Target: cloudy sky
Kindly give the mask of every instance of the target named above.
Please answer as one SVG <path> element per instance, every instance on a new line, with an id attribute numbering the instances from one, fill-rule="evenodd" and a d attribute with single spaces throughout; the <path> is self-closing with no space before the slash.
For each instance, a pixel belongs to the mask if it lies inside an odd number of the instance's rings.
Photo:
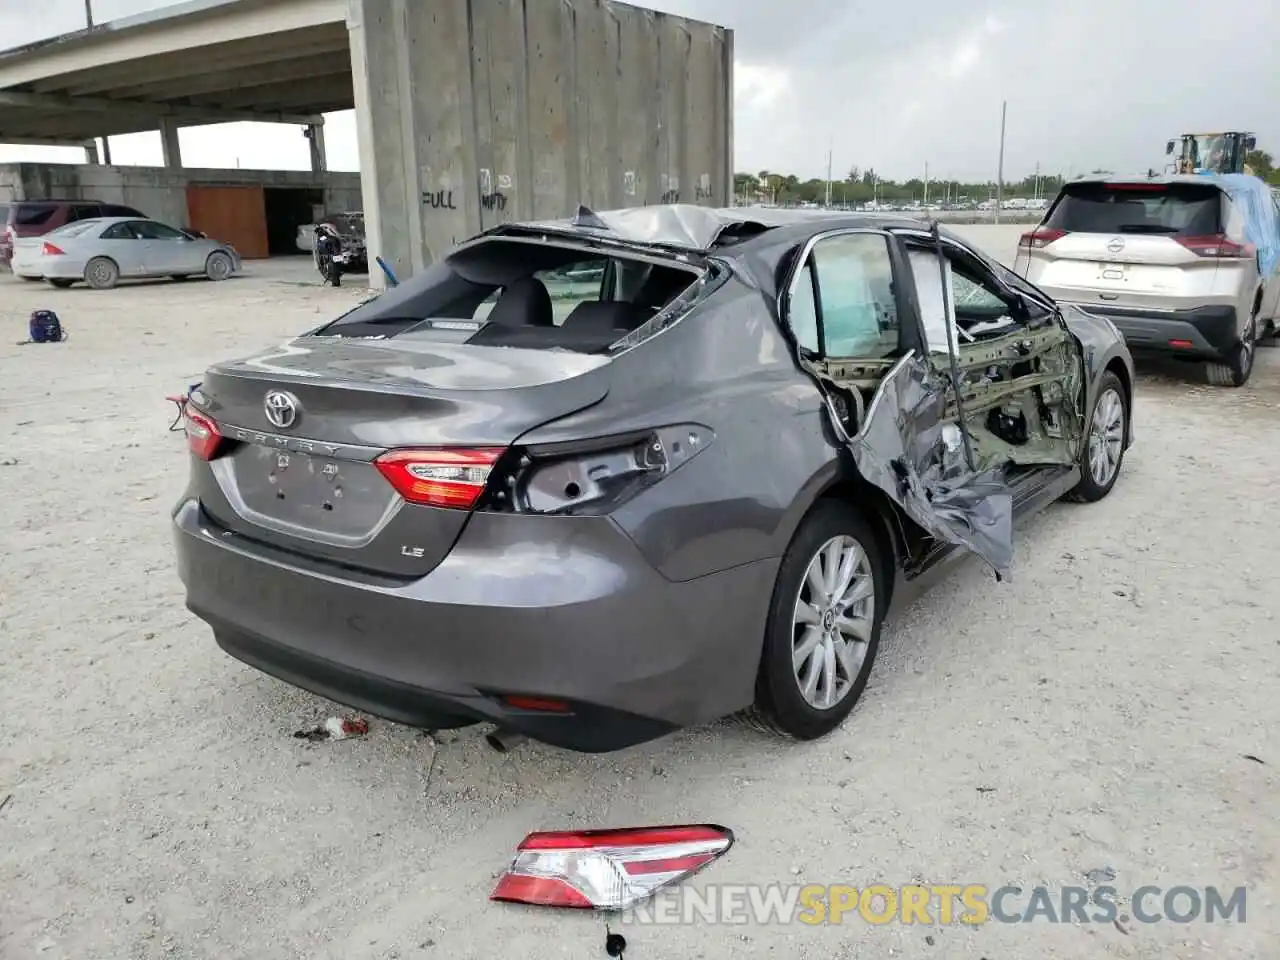
<path id="1" fill-rule="evenodd" d="M 837 177 L 854 165 L 900 180 L 922 175 L 926 161 L 932 178 L 992 179 L 997 165 L 1001 100 L 1009 101 L 1005 176 L 1017 180 L 1039 164 L 1044 171 L 1137 170 L 1162 163 L 1164 140 L 1184 131 L 1243 128 L 1257 132 L 1261 146 L 1280 155 L 1280 5 L 1261 0 L 1236 6 L 1229 18 L 1202 0 L 997 0 L 987 2 L 852 0 L 648 0 L 648 6 L 730 26 L 736 30 L 735 168 L 794 172 L 802 177 L 825 176 L 828 146 L 832 146 Z M 191 166 L 307 168 L 306 144 L 294 128 L 239 124 L 182 130 L 183 161 Z M 84 26 L 84 0 L 0 0 L 0 48 Z M 355 124 L 350 113 L 331 116 L 326 136 L 331 168 L 356 170 Z M 113 160 L 119 163 L 159 163 L 160 147 L 157 133 L 112 139 Z M 171 0 L 91 0 L 97 21 L 170 6 Z M 80 160 L 80 152 L 0 146 L 0 160 Z"/>

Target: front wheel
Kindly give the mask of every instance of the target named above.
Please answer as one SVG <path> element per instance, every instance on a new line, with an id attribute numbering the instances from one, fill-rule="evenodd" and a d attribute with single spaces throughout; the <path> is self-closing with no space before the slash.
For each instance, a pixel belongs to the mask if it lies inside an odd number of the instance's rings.
<path id="1" fill-rule="evenodd" d="M 878 646 L 887 597 L 886 575 L 876 540 L 864 516 L 845 503 L 822 500 L 803 521 L 780 566 L 769 613 L 756 688 L 756 702 L 745 716 L 756 726 L 801 740 L 812 740 L 828 734 L 842 723 L 863 693 Z"/>
<path id="2" fill-rule="evenodd" d="M 1081 481 L 1067 494 L 1067 499 L 1079 502 L 1095 502 L 1105 497 L 1115 485 L 1123 461 L 1128 420 L 1126 396 L 1123 386 L 1115 373 L 1108 371 L 1101 377 L 1080 457 Z"/>
<path id="3" fill-rule="evenodd" d="M 211 281 L 221 281 L 230 277 L 233 271 L 233 265 L 229 255 L 220 251 L 216 251 L 209 255 L 206 264 L 206 274 Z"/>
<path id="4" fill-rule="evenodd" d="M 1254 364 L 1257 335 L 1257 316 L 1256 310 L 1240 342 L 1231 352 L 1225 362 L 1211 362 L 1206 364 L 1206 375 L 1209 382 L 1215 386 L 1234 387 L 1244 386 L 1250 378 Z"/>

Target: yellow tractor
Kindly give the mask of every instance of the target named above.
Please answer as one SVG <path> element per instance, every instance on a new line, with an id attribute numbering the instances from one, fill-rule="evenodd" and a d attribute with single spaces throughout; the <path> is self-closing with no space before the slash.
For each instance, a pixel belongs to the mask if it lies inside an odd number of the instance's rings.
<path id="1" fill-rule="evenodd" d="M 1184 134 L 1178 139 L 1168 140 L 1166 147 L 1166 156 L 1172 157 L 1180 144 L 1181 150 L 1176 159 L 1170 162 L 1171 172 L 1180 173 L 1244 173 L 1252 175 L 1253 171 L 1245 163 L 1245 156 L 1256 147 L 1256 135 L 1244 132 L 1226 132 L 1222 133 L 1196 133 Z"/>

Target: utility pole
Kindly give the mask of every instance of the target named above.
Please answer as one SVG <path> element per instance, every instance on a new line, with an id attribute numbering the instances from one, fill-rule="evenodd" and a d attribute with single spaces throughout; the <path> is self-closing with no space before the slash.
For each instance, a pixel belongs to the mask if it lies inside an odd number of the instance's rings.
<path id="1" fill-rule="evenodd" d="M 1040 199 L 1041 187 L 1040 166 L 1040 162 L 1037 160 L 1035 170 L 1035 176 L 1034 199 L 1038 201 Z"/>
<path id="2" fill-rule="evenodd" d="M 928 203 L 929 187 L 929 177 L 928 162 L 925 160 L 924 167 L 923 205 L 927 207 Z"/>
<path id="3" fill-rule="evenodd" d="M 831 205 L 832 185 L 833 144 L 833 141 L 829 143 L 828 163 L 824 206 L 829 209 Z"/>
<path id="4" fill-rule="evenodd" d="M 91 28 L 94 26 L 91 6 L 92 0 L 84 0 L 86 22 L 87 28 Z"/>
<path id="5" fill-rule="evenodd" d="M 998 224 L 1000 220 L 1000 212 L 1003 196 L 1003 170 L 1005 143 L 1007 107 L 1007 100 L 1002 102 L 1000 137 L 997 188 L 994 222 Z"/>

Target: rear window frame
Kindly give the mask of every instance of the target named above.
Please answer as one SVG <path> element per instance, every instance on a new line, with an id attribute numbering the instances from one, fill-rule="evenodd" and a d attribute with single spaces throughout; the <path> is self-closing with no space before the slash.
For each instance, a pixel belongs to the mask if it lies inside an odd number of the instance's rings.
<path id="1" fill-rule="evenodd" d="M 1196 229 L 1188 229 L 1186 225 L 1173 231 L 1151 231 L 1150 235 L 1174 237 L 1221 234 L 1226 228 L 1230 198 L 1226 191 L 1217 183 L 1180 181 L 1151 183 L 1135 180 L 1131 181 L 1086 181 L 1065 184 L 1041 221 L 1041 227 L 1063 230 L 1068 233 L 1143 235 L 1149 232 L 1138 230 L 1123 230 L 1121 223 L 1102 229 L 1083 229 L 1059 218 L 1065 204 L 1069 201 L 1084 204 L 1103 205 L 1079 195 L 1086 191 L 1095 191 L 1100 194 L 1118 196 L 1129 194 L 1136 198 L 1157 194 L 1202 193 L 1201 197 L 1185 198 L 1185 202 L 1194 204 L 1216 199 L 1214 229 L 1202 229 L 1193 217 L 1191 223 L 1196 224 Z"/>
<path id="2" fill-rule="evenodd" d="M 67 206 L 66 204 L 35 201 L 18 201 L 13 205 L 10 222 L 13 226 L 22 227 L 42 227 L 55 217 L 60 210 Z M 32 209 L 37 209 L 44 212 L 44 216 L 39 219 L 30 219 L 24 216 L 24 212 Z"/>
<path id="3" fill-rule="evenodd" d="M 545 248 L 551 247 L 583 255 L 582 259 L 627 259 L 688 273 L 690 282 L 660 310 L 635 329 L 603 343 L 598 336 L 581 336 L 582 343 L 567 342 L 542 344 L 519 342 L 520 336 L 513 336 L 510 346 L 527 349 L 564 350 L 611 358 L 642 344 L 680 320 L 705 296 L 722 285 L 729 272 L 728 266 L 716 259 L 685 251 L 676 252 L 627 244 L 585 242 L 568 235 L 541 232 L 525 236 L 508 234 L 478 237 L 459 245 L 449 255 L 426 269 L 448 268 L 453 279 L 477 286 L 491 286 L 469 279 L 449 262 L 459 254 L 483 245 L 525 244 Z M 398 340 L 415 334 L 457 332 L 459 324 L 476 324 L 463 343 L 472 340 L 489 326 L 485 319 L 428 316 L 417 319 L 407 316 L 397 318 L 392 314 L 367 320 L 353 320 L 350 316 L 393 292 L 394 288 L 309 331 L 304 336 Z M 379 322 L 391 323 L 410 321 L 409 325 L 380 334 L 377 330 Z M 502 288 L 496 284 L 477 303 L 477 307 L 494 292 Z M 360 332 L 340 333 L 339 329 L 348 324 Z M 480 342 L 467 344 L 478 347 L 504 346 Z M 442 342 L 460 342 L 446 335 L 440 337 Z"/>

